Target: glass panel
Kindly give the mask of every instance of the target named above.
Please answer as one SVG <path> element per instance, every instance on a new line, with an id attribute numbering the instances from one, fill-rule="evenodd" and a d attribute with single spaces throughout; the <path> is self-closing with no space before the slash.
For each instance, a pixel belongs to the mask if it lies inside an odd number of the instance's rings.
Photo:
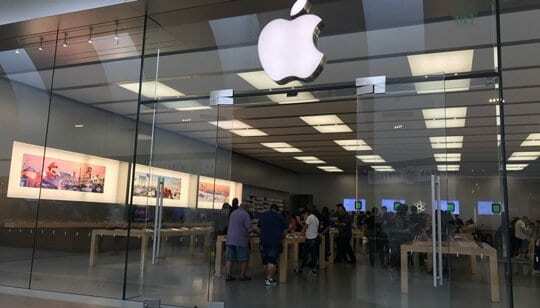
<path id="1" fill-rule="evenodd" d="M 0 216 L 0 284 L 9 286 L 28 287 L 30 281 L 31 263 L 36 232 L 35 231 L 37 210 L 40 191 L 40 172 L 43 162 L 43 145 L 45 145 L 52 78 L 56 32 L 17 37 L 0 41 L 0 112 L 0 205 L 2 209 Z M 31 163 L 26 165 L 21 148 L 28 144 L 37 146 L 36 158 Z"/>
<path id="2" fill-rule="evenodd" d="M 210 105 L 208 94 L 204 97 L 191 98 L 192 89 L 183 87 L 174 78 L 179 72 L 171 69 L 177 65 L 177 59 L 166 54 L 167 45 L 159 39 L 169 35 L 170 29 L 148 21 L 142 88 L 142 102 L 140 106 L 139 141 L 133 191 L 133 218 L 131 231 L 134 235 L 129 253 L 127 297 L 135 300 L 160 299 L 162 304 L 189 307 L 207 305 L 211 286 L 211 273 L 215 243 L 215 232 L 223 227 L 222 218 L 215 209 L 221 209 L 221 188 L 232 189 L 221 182 L 225 177 L 216 177 L 216 129 L 218 109 Z M 163 182 L 162 190 L 158 187 Z M 142 255 L 147 256 L 141 261 Z"/>
<path id="3" fill-rule="evenodd" d="M 466 115 L 461 110 L 449 109 L 446 103 L 446 81 L 444 75 L 430 75 L 417 82 L 401 82 L 391 78 L 387 80 L 385 93 L 368 94 L 383 88 L 377 79 L 358 88 L 359 93 L 369 92 L 358 96 L 356 120 L 356 133 L 353 140 L 336 141 L 356 156 L 356 199 L 359 209 L 355 211 L 357 228 L 353 233 L 356 242 L 363 243 L 363 253 L 358 259 L 361 264 L 366 266 L 366 275 L 372 288 L 363 288 L 357 285 L 361 298 L 383 305 L 398 306 L 404 303 L 414 306 L 424 304 L 451 307 L 448 273 L 449 265 L 447 254 L 440 254 L 441 250 L 449 245 L 450 239 L 445 231 L 447 214 L 439 208 L 439 200 L 444 199 L 447 188 L 447 172 L 459 167 L 459 162 L 449 162 L 449 157 L 461 152 L 463 145 L 462 137 L 448 135 L 447 128 L 452 121 L 465 121 Z M 382 296 L 387 291 L 395 296 Z M 395 281 L 392 275 L 397 275 L 401 280 Z"/>
<path id="4" fill-rule="evenodd" d="M 139 79 L 143 19 L 130 19 L 73 29 L 61 30 L 56 46 L 57 52 L 52 101 L 50 108 L 46 149 L 36 144 L 22 146 L 21 150 L 29 164 L 33 164 L 45 150 L 42 185 L 34 263 L 31 285 L 33 289 L 64 292 L 115 298 L 121 298 L 122 293 L 125 258 L 126 238 L 122 233 L 127 229 L 127 213 L 126 198 L 130 162 L 133 156 L 136 124 L 134 120 L 137 103 L 137 93 L 130 90 L 129 83 L 137 84 Z"/>
<path id="5" fill-rule="evenodd" d="M 540 271 L 540 213 L 538 205 L 538 193 L 537 188 L 540 172 L 537 155 L 540 147 L 537 136 L 540 131 L 539 122 L 539 93 L 538 70 L 540 62 L 538 37 L 539 33 L 533 30 L 539 22 L 540 12 L 537 1 L 501 1 L 501 15 L 502 67 L 504 100 L 493 103 L 504 108 L 504 122 L 506 150 L 506 159 L 508 174 L 508 202 L 510 225 L 510 256 L 513 269 L 512 273 L 514 302 L 514 307 L 527 306 L 536 306 L 540 304 L 538 277 Z"/>

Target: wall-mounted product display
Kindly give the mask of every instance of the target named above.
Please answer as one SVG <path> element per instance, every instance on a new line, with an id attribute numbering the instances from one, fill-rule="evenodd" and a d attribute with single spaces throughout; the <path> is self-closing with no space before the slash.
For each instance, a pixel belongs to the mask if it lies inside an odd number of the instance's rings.
<path id="1" fill-rule="evenodd" d="M 233 198 L 238 198 L 241 203 L 242 191 L 242 184 L 235 182 L 199 176 L 197 206 L 198 208 L 213 209 L 220 209 L 225 202 L 232 203 Z"/>
<path id="2" fill-rule="evenodd" d="M 366 199 L 365 199 L 346 198 L 345 200 L 344 198 L 343 204 L 347 212 L 356 212 L 360 211 L 365 212 L 366 210 Z"/>
<path id="3" fill-rule="evenodd" d="M 133 198 L 133 203 L 137 205 L 156 205 L 156 200 L 158 181 L 162 178 L 164 183 L 163 196 L 163 206 L 170 207 L 188 207 L 190 203 L 189 192 L 190 183 L 196 180 L 196 176 L 175 171 L 140 165 L 136 165 Z"/>
<path id="4" fill-rule="evenodd" d="M 447 211 L 452 214 L 455 215 L 459 215 L 460 213 L 460 202 L 457 200 L 441 200 L 440 202 L 440 206 L 442 211 Z"/>
<path id="5" fill-rule="evenodd" d="M 396 212 L 400 205 L 405 204 L 406 204 L 406 200 L 402 199 L 385 199 L 383 198 L 381 202 L 381 206 L 386 208 L 388 211 L 389 212 Z"/>
<path id="6" fill-rule="evenodd" d="M 46 151 L 43 147 L 15 141 L 13 144 L 7 197 L 12 198 L 39 199 L 107 203 L 114 203 L 118 202 L 119 173 L 120 165 L 118 161 L 77 153 L 47 147 Z"/>
<path id="7" fill-rule="evenodd" d="M 496 201 L 478 201 L 477 206 L 478 215 L 487 216 L 500 215 L 502 211 L 502 204 Z"/>

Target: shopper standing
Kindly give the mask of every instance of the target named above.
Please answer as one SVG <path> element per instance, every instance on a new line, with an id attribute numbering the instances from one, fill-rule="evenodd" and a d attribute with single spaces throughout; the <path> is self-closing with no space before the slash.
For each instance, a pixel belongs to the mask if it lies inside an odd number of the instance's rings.
<path id="1" fill-rule="evenodd" d="M 246 275 L 249 258 L 249 234 L 252 229 L 251 218 L 245 208 L 247 206 L 243 204 L 232 212 L 229 219 L 229 223 L 227 232 L 226 253 L 225 255 L 226 259 L 226 280 L 229 281 L 235 280 L 231 273 L 231 270 L 233 263 L 239 263 L 240 267 L 240 281 L 252 280 L 249 276 Z"/>
<path id="2" fill-rule="evenodd" d="M 273 286 L 277 285 L 277 281 L 275 280 L 275 276 L 280 255 L 282 251 L 282 241 L 287 229 L 287 224 L 283 216 L 278 211 L 278 207 L 274 204 L 272 204 L 269 210 L 263 213 L 260 217 L 259 223 L 261 243 L 261 254 L 266 276 L 265 283 L 266 286 Z"/>
<path id="3" fill-rule="evenodd" d="M 306 266 L 311 270 L 311 274 L 317 274 L 318 265 L 319 249 L 319 221 L 314 212 L 311 208 L 307 208 L 304 213 L 305 223 L 304 222 L 303 232 L 306 238 L 303 248 L 304 251 L 301 265 L 298 271 L 300 274 Z"/>

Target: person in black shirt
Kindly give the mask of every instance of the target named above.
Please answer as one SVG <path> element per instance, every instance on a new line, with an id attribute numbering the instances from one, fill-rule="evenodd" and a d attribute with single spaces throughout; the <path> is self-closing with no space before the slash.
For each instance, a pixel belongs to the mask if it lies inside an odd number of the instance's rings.
<path id="1" fill-rule="evenodd" d="M 352 233 L 352 219 L 345 209 L 342 204 L 337 204 L 337 221 L 336 225 L 338 229 L 337 244 L 337 251 L 336 262 L 347 262 L 352 264 L 356 264 L 356 257 L 353 250 L 351 245 Z"/>

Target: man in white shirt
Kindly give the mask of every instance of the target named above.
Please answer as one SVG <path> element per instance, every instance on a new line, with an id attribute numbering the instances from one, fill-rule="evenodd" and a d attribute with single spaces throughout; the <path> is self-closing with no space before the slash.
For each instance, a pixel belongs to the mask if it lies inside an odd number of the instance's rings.
<path id="1" fill-rule="evenodd" d="M 303 259 L 299 270 L 300 274 L 306 266 L 311 270 L 311 274 L 317 274 L 318 265 L 319 249 L 319 220 L 313 212 L 313 210 L 308 208 L 304 213 L 304 217 L 305 221 L 303 231 L 305 233 L 306 241 L 304 242 L 303 253 Z"/>

